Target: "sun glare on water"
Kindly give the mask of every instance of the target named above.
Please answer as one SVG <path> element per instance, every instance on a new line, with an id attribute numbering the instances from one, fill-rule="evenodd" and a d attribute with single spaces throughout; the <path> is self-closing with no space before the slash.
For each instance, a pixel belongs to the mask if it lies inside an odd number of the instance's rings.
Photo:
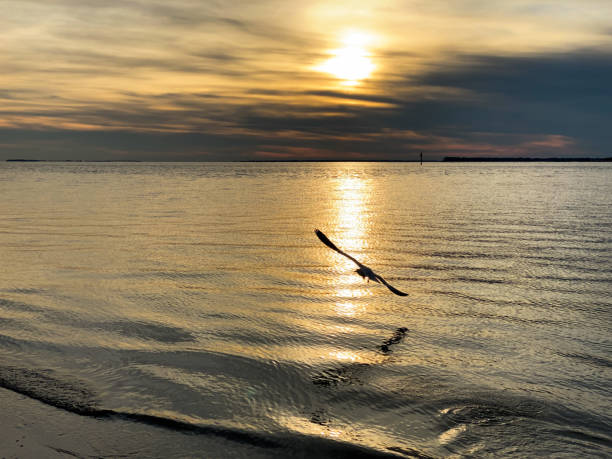
<path id="1" fill-rule="evenodd" d="M 363 80 L 369 77 L 376 67 L 371 58 L 367 46 L 372 40 L 371 36 L 360 32 L 351 32 L 344 35 L 342 39 L 342 47 L 334 50 L 330 52 L 331 57 L 318 67 L 317 70 L 328 73 L 341 80 L 343 85 L 350 86 L 354 86 L 358 84 Z"/>

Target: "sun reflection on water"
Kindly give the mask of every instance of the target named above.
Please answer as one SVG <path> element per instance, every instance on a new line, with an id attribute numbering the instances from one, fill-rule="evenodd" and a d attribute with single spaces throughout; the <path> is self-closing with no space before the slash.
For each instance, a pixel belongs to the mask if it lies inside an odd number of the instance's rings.
<path id="1" fill-rule="evenodd" d="M 352 302 L 343 301 L 335 303 L 335 310 L 337 314 L 342 316 L 349 317 L 354 317 L 357 315 L 362 313 L 365 309 L 363 305 L 358 305 Z"/>
<path id="2" fill-rule="evenodd" d="M 333 351 L 329 353 L 330 356 L 337 360 L 347 362 L 347 361 L 351 362 L 355 362 L 359 360 L 361 360 L 360 359 L 359 355 L 354 352 L 348 351 Z"/>
<path id="3" fill-rule="evenodd" d="M 343 299 L 357 298 L 361 297 L 370 296 L 371 292 L 364 287 L 358 286 L 354 286 L 352 285 L 362 280 L 358 277 L 354 277 L 358 275 L 354 273 L 352 274 L 354 275 L 344 281 L 344 284 L 349 284 L 345 287 L 340 287 L 343 285 L 342 278 L 346 278 L 349 276 L 342 276 L 338 287 L 336 291 L 336 296 Z"/>
<path id="4" fill-rule="evenodd" d="M 345 175 L 335 179 L 333 186 L 334 193 L 335 221 L 336 232 L 332 235 L 332 239 L 343 250 L 359 259 L 364 258 L 358 253 L 368 246 L 365 237 L 368 224 L 367 208 L 369 197 L 369 187 L 365 180 L 353 175 Z M 356 265 L 349 259 L 329 252 L 330 258 L 335 264 L 338 271 L 342 273 L 334 280 L 335 294 L 339 299 L 336 305 L 335 310 L 338 315 L 353 316 L 358 312 L 362 313 L 365 307 L 349 300 L 369 296 L 370 292 L 355 273 Z"/>
<path id="5" fill-rule="evenodd" d="M 336 230 L 331 239 L 336 242 L 340 248 L 361 261 L 363 257 L 359 252 L 367 248 L 366 234 L 368 225 L 368 215 L 369 187 L 366 181 L 356 176 L 348 175 L 336 179 L 334 190 L 334 205 L 336 213 L 335 222 Z M 350 260 L 344 257 L 333 255 L 333 259 L 337 266 L 339 271 L 343 273 L 339 278 L 337 293 L 341 298 L 367 296 L 367 291 L 355 287 L 356 276 L 354 272 L 356 265 Z"/>
<path id="6" fill-rule="evenodd" d="M 342 248 L 348 251 L 361 250 L 368 246 L 365 240 L 365 232 L 367 224 L 367 202 L 369 195 L 367 184 L 363 179 L 353 176 L 347 176 L 339 178 L 335 190 L 335 206 L 337 213 L 337 221 L 336 226 L 340 233 L 339 235 L 341 239 Z M 345 259 L 350 266 L 354 266 L 350 260 Z"/>
<path id="7" fill-rule="evenodd" d="M 339 170 L 337 175 L 331 180 L 330 184 L 333 207 L 333 215 L 330 220 L 330 226 L 334 229 L 327 233 L 331 240 L 342 250 L 359 260 L 368 263 L 363 251 L 368 247 L 367 238 L 369 223 L 369 208 L 371 197 L 371 182 L 346 170 Z M 366 283 L 355 273 L 356 265 L 350 260 L 332 251 L 327 251 L 326 256 L 337 274 L 329 279 L 335 299 L 331 312 L 339 318 L 347 320 L 366 314 L 368 305 L 367 298 L 372 294 Z M 367 358 L 359 353 L 342 347 L 328 349 L 320 356 L 344 364 L 361 362 Z M 342 331 L 351 333 L 352 329 Z"/>

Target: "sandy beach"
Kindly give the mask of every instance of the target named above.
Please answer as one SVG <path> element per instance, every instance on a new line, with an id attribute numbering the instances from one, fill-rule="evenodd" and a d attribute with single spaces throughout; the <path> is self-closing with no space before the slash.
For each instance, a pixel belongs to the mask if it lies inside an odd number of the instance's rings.
<path id="1" fill-rule="evenodd" d="M 77 444 L 78 440 L 74 434 L 69 431 L 79 427 L 81 423 L 77 415 L 66 413 L 14 392 L 4 389 L 0 389 L 0 403 L 3 408 L 0 412 L 0 423 L 2 427 L 0 434 L 0 458 L 63 458 L 69 456 L 79 457 L 92 454 L 92 450 L 83 448 Z M 67 429 L 69 425 L 74 427 Z"/>
<path id="2" fill-rule="evenodd" d="M 228 450 L 225 440 L 219 438 L 190 435 L 162 428 L 116 419 L 100 419 L 82 416 L 62 410 L 6 389 L 0 389 L 0 426 L 0 459 L 13 459 L 95 458 L 126 457 L 211 457 L 212 451 L 222 452 Z M 232 444 L 232 457 L 253 457 L 252 453 L 236 451 L 236 446 Z"/>

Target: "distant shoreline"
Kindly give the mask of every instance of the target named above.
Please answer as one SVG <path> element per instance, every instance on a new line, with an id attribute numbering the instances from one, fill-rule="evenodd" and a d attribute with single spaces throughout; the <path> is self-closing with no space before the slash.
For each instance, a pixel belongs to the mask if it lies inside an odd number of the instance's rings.
<path id="1" fill-rule="evenodd" d="M 370 159 L 364 160 L 320 159 L 315 160 L 307 159 L 265 160 L 258 160 L 212 161 L 157 161 L 135 160 L 59 160 L 33 159 L 24 159 L 16 158 L 14 159 L 6 159 L 5 162 L 37 162 L 70 163 L 118 163 L 167 162 L 182 162 L 186 163 L 195 162 L 199 163 L 212 162 L 260 163 L 319 163 L 342 162 L 355 162 L 359 163 L 363 162 L 386 163 L 420 163 L 419 160 L 382 160 Z M 505 157 L 501 158 L 493 157 L 469 157 L 447 156 L 440 160 L 423 160 L 422 163 L 459 162 L 612 162 L 612 157 L 598 158 L 589 157 L 585 158 L 560 158 L 556 157 L 542 158 L 518 157 Z"/>
<path id="2" fill-rule="evenodd" d="M 593 157 L 581 158 L 574 157 L 568 158 L 555 157 L 541 158 L 519 157 L 496 158 L 498 157 L 465 157 L 447 156 L 441 161 L 446 162 L 608 162 L 612 161 L 612 157 L 602 158 L 591 158 Z"/>
<path id="3" fill-rule="evenodd" d="M 445 157 L 440 160 L 423 160 L 422 163 L 458 162 L 612 162 L 612 157 L 602 158 L 530 158 L 518 157 L 502 158 L 484 157 L 480 158 L 472 157 Z M 319 160 L 311 160 L 305 159 L 303 160 L 243 160 L 234 162 L 281 163 L 298 163 L 305 162 L 309 163 L 318 162 L 324 163 L 331 162 L 364 162 L 397 163 L 420 163 L 420 160 L 375 160 L 371 159 L 363 160 L 343 160 L 339 159 Z"/>
<path id="4" fill-rule="evenodd" d="M 95 162 L 144 162 L 140 160 L 68 160 L 70 159 L 64 160 L 54 160 L 32 159 L 22 159 L 16 158 L 18 159 L 6 159 L 5 162 L 84 162 L 88 163 Z"/>

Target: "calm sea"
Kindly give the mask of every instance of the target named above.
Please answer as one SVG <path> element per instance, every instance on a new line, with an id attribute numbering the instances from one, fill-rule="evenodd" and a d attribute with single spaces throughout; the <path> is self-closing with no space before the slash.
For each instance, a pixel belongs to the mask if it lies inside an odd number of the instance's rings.
<path id="1" fill-rule="evenodd" d="M 498 163 L 494 164 L 398 163 L 2 163 L 0 173 L 0 385 L 80 418 L 93 417 L 101 426 L 124 425 L 120 438 L 107 439 L 98 452 L 102 457 L 464 457 L 610 457 L 612 453 L 612 163 Z M 354 273 L 355 264 L 324 246 L 312 231 L 319 227 L 332 241 L 410 296 L 400 297 Z"/>

